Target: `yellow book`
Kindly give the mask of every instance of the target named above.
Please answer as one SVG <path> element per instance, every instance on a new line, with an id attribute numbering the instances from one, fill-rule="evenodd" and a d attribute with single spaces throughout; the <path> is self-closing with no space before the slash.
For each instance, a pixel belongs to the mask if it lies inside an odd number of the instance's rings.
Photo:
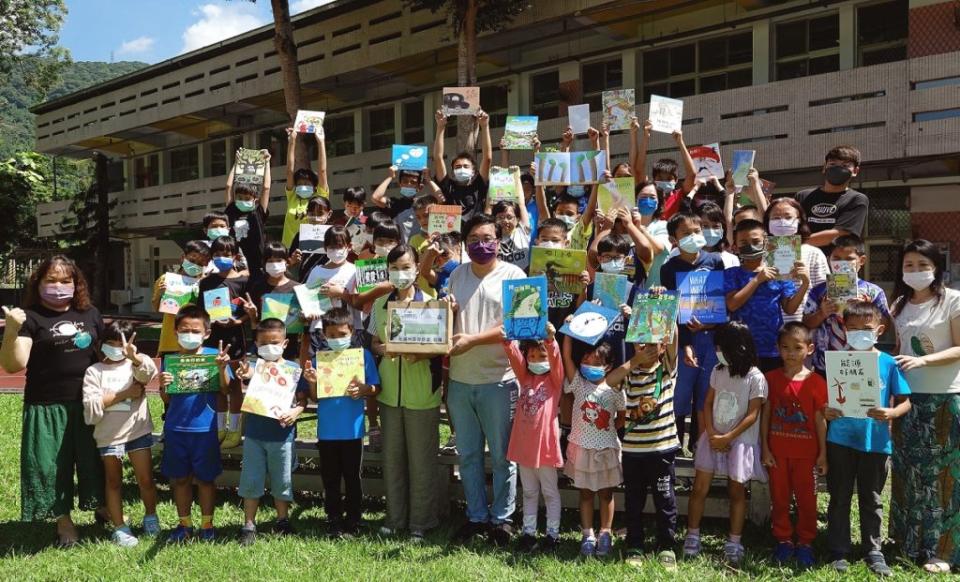
<path id="1" fill-rule="evenodd" d="M 317 376 L 317 398 L 326 398 L 346 396 L 346 391 L 354 377 L 361 383 L 365 383 L 364 360 L 364 351 L 361 347 L 339 351 L 320 351 L 316 352 L 315 365 Z"/>

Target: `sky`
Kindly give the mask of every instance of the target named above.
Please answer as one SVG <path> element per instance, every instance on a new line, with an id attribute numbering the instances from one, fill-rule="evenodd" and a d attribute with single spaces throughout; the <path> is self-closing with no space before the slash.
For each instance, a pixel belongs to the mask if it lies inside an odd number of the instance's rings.
<path id="1" fill-rule="evenodd" d="M 272 22 L 269 0 L 260 0 L 255 3 L 243 0 L 66 0 L 68 12 L 60 34 L 60 45 L 69 49 L 74 61 L 141 61 L 153 64 L 231 37 Z M 291 15 L 328 3 L 333 0 L 290 0 Z"/>

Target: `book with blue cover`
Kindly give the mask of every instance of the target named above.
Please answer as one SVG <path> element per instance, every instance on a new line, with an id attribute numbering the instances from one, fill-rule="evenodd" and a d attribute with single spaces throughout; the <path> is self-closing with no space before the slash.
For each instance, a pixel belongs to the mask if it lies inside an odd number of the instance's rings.
<path id="1" fill-rule="evenodd" d="M 691 317 L 695 317 L 702 324 L 717 324 L 726 323 L 728 319 L 724 289 L 724 271 L 692 271 L 687 273 L 678 273 L 678 290 L 680 295 L 679 316 L 678 321 L 682 324 L 690 323 Z"/>
<path id="2" fill-rule="evenodd" d="M 583 302 L 571 319 L 562 326 L 560 332 L 592 346 L 598 343 L 615 323 L 620 316 L 619 311 L 610 309 L 590 302 Z"/>
<path id="3" fill-rule="evenodd" d="M 628 277 L 625 275 L 612 273 L 596 272 L 593 290 L 593 298 L 599 301 L 601 305 L 609 309 L 619 311 L 621 305 L 626 303 L 629 283 Z"/>
<path id="4" fill-rule="evenodd" d="M 404 145 L 396 144 L 392 146 L 392 163 L 398 170 L 421 171 L 427 167 L 428 157 L 428 147 L 419 145 Z"/>
<path id="5" fill-rule="evenodd" d="M 545 276 L 507 280 L 503 281 L 502 301 L 503 309 L 503 322 L 506 338 L 512 340 L 540 340 L 546 338 L 546 327 L 548 320 L 547 282 Z"/>

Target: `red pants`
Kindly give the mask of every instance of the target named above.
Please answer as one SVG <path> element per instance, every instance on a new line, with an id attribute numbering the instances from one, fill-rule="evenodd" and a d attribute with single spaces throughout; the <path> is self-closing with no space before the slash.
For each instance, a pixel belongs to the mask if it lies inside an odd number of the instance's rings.
<path id="1" fill-rule="evenodd" d="M 796 498 L 797 510 L 796 540 L 798 545 L 811 545 L 816 536 L 817 530 L 817 514 L 815 464 L 815 459 L 776 458 L 776 467 L 768 468 L 770 491 L 772 506 L 772 533 L 777 542 L 793 542 L 794 527 L 791 522 L 790 509 L 792 496 Z"/>

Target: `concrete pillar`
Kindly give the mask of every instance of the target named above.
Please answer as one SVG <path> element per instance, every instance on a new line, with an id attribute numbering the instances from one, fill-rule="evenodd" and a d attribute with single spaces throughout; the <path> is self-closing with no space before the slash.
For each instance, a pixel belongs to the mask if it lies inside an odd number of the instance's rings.
<path id="1" fill-rule="evenodd" d="M 623 88 L 628 89 L 639 89 L 640 81 L 639 61 L 637 49 L 630 48 L 621 52 L 622 66 L 622 74 Z"/>
<path id="2" fill-rule="evenodd" d="M 353 112 L 354 118 L 354 150 L 352 153 L 356 154 L 365 150 L 365 147 L 363 139 L 364 135 L 365 122 L 362 108 Z"/>
<path id="3" fill-rule="evenodd" d="M 857 67 L 856 26 L 856 7 L 851 4 L 844 4 L 839 6 L 839 66 L 840 70 L 848 70 Z"/>
<path id="4" fill-rule="evenodd" d="M 759 20 L 753 24 L 753 56 L 752 85 L 766 84 L 770 81 L 771 63 L 771 26 L 769 20 Z"/>
<path id="5" fill-rule="evenodd" d="M 520 74 L 515 74 L 508 77 L 508 115 L 521 115 L 526 108 L 521 99 L 521 89 L 523 81 Z"/>

